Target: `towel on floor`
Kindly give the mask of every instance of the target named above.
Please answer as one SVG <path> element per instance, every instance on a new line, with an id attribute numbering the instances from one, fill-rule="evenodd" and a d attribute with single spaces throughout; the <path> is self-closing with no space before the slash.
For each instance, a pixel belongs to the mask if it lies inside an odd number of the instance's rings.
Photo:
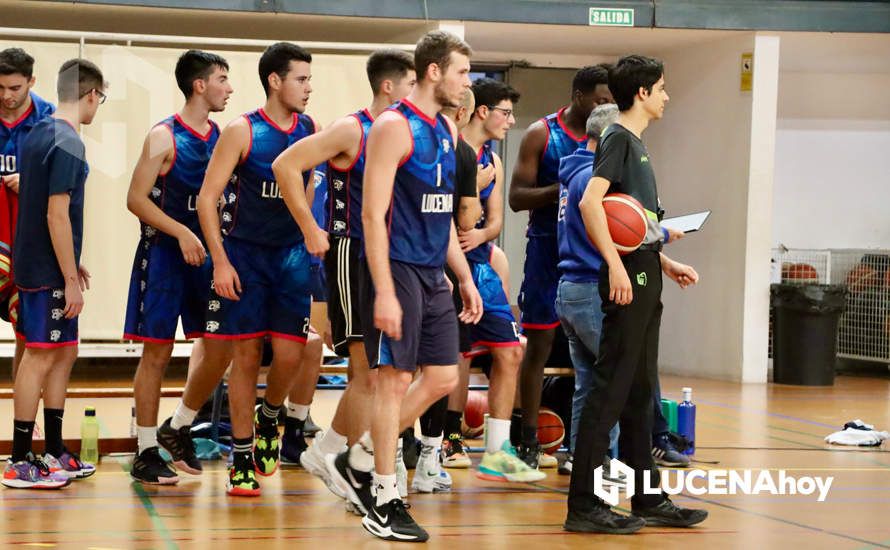
<path id="1" fill-rule="evenodd" d="M 833 433 L 826 437 L 825 441 L 831 444 L 861 446 L 879 446 L 884 439 L 890 438 L 890 432 L 852 428 L 845 428 L 844 430 Z"/>

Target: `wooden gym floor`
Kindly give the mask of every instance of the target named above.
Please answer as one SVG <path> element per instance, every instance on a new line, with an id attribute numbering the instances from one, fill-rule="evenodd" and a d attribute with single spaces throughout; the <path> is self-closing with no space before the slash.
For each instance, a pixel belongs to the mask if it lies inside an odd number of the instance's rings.
<path id="1" fill-rule="evenodd" d="M 678 398 L 680 386 L 692 385 L 698 409 L 698 459 L 720 463 L 698 465 L 704 468 L 786 469 L 790 475 L 835 476 L 827 501 L 818 504 L 814 496 L 675 496 L 676 503 L 708 509 L 711 518 L 694 529 L 646 528 L 632 537 L 569 534 L 562 532 L 568 478 L 553 471 L 537 486 L 496 484 L 477 480 L 470 471 L 451 470 L 455 485 L 452 494 L 410 495 L 411 513 L 431 533 L 429 548 L 452 548 L 457 544 L 486 549 L 583 548 L 605 543 L 610 548 L 774 548 L 841 549 L 890 548 L 890 443 L 876 449 L 828 448 L 822 438 L 855 417 L 890 430 L 890 378 L 839 376 L 834 387 L 814 388 L 772 385 L 748 385 L 666 376 L 661 381 L 667 397 Z M 40 492 L 0 489 L 3 530 L 0 539 L 2 547 L 126 549 L 131 548 L 241 548 L 253 542 L 267 548 L 315 547 L 376 549 L 393 546 L 370 536 L 320 482 L 298 469 L 287 469 L 262 481 L 263 495 L 257 499 L 226 497 L 223 462 L 208 463 L 201 479 L 185 476 L 178 486 L 162 488 L 133 484 L 126 473 L 131 456 L 103 457 L 97 475 L 58 491 Z M 65 437 L 76 437 L 82 409 L 86 404 L 97 404 L 105 438 L 127 435 L 131 400 L 126 398 L 75 399 L 68 400 Z M 327 425 L 340 392 L 318 391 L 312 413 L 320 425 Z M 0 418 L 11 419 L 12 400 L 1 399 Z M 164 398 L 160 409 L 165 416 L 175 406 L 175 398 Z"/>

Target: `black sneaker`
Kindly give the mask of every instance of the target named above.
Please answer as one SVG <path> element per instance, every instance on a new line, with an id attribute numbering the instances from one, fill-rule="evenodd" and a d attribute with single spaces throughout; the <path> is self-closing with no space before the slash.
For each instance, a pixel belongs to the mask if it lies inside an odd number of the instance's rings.
<path id="1" fill-rule="evenodd" d="M 415 469 L 420 455 L 421 442 L 415 437 L 413 428 L 407 428 L 401 435 L 403 443 L 403 460 L 407 469 Z"/>
<path id="2" fill-rule="evenodd" d="M 163 485 L 169 485 L 176 484 L 180 479 L 160 455 L 158 447 L 154 446 L 146 449 L 136 456 L 133 462 L 130 474 L 133 479 L 144 484 Z"/>
<path id="3" fill-rule="evenodd" d="M 200 475 L 203 470 L 201 463 L 197 458 L 195 448 L 190 433 L 190 426 L 184 426 L 177 430 L 171 427 L 171 422 L 172 418 L 168 418 L 157 430 L 157 439 L 160 446 L 170 453 L 174 466 L 178 469 L 193 475 Z"/>
<path id="4" fill-rule="evenodd" d="M 564 530 L 572 532 L 581 532 L 615 534 L 629 534 L 634 533 L 646 525 L 646 521 L 639 517 L 622 515 L 615 512 L 607 505 L 597 503 L 591 511 L 585 513 L 570 510 L 563 526 Z"/>
<path id="5" fill-rule="evenodd" d="M 335 455 L 327 455 L 325 459 L 333 482 L 346 494 L 346 498 L 354 506 L 349 510 L 358 515 L 365 516 L 375 502 L 375 497 L 371 494 L 372 476 L 371 472 L 363 472 L 350 467 L 348 461 L 349 450 Z"/>
<path id="6" fill-rule="evenodd" d="M 303 433 L 305 437 L 315 437 L 317 433 L 321 431 L 321 427 L 318 426 L 313 420 L 310 413 L 308 414 L 304 424 Z"/>
<path id="7" fill-rule="evenodd" d="M 566 455 L 566 458 L 563 463 L 559 465 L 558 470 L 559 475 L 571 475 L 572 473 L 573 459 L 573 455 L 570 453 Z"/>
<path id="8" fill-rule="evenodd" d="M 416 523 L 407 511 L 410 506 L 399 499 L 394 499 L 380 506 L 373 505 L 368 513 L 362 520 L 363 527 L 372 534 L 385 540 L 407 542 L 426 542 L 429 537 L 428 533 Z"/>
<path id="9" fill-rule="evenodd" d="M 282 444 L 281 447 L 280 460 L 282 465 L 300 465 L 300 457 L 304 451 L 309 448 L 305 440 L 305 431 L 301 430 L 290 430 L 285 431 L 281 439 Z"/>
<path id="10" fill-rule="evenodd" d="M 624 486 L 627 482 L 627 475 L 621 472 L 613 472 L 611 465 L 611 458 L 607 455 L 603 461 L 603 481 L 615 485 Z"/>
<path id="11" fill-rule="evenodd" d="M 674 446 L 667 436 L 659 436 L 653 439 L 653 443 L 652 454 L 656 463 L 661 466 L 674 467 L 687 467 L 691 464 L 689 457 L 679 452 Z"/>
<path id="12" fill-rule="evenodd" d="M 633 515 L 638 517 L 644 519 L 647 524 L 675 527 L 688 527 L 699 523 L 705 520 L 708 516 L 708 511 L 699 509 L 694 509 L 678 507 L 666 497 L 665 500 L 658 505 L 650 508 L 632 510 Z"/>
<path id="13" fill-rule="evenodd" d="M 521 443 L 519 447 L 516 450 L 517 456 L 531 468 L 536 470 L 539 467 L 538 456 L 541 451 L 540 445 L 536 442 L 532 446 L 525 443 Z"/>

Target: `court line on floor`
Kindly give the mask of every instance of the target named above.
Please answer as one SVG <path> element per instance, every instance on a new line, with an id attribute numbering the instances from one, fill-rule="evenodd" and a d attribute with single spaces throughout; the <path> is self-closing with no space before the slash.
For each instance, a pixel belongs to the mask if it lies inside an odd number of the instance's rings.
<path id="1" fill-rule="evenodd" d="M 862 543 L 883 548 L 890 548 L 888 545 L 844 534 L 794 521 L 776 517 L 771 515 L 746 509 L 691 495 L 684 494 L 684 497 L 697 501 L 732 510 L 738 512 L 763 518 L 795 526 L 815 532 L 823 533 L 855 542 Z"/>
<path id="2" fill-rule="evenodd" d="M 143 487 L 141 483 L 133 482 L 131 485 L 143 507 L 150 518 L 155 531 L 157 531 L 165 545 L 169 549 L 178 549 L 178 545 L 173 540 L 163 520 L 157 512 L 152 502 L 150 497 Z M 124 472 L 129 474 L 128 464 L 126 460 L 121 458 L 118 462 Z"/>
<path id="3" fill-rule="evenodd" d="M 727 408 L 742 411 L 746 413 L 754 413 L 765 416 L 769 416 L 803 423 L 823 427 L 837 431 L 837 426 L 780 413 L 776 413 L 761 409 L 744 409 L 740 406 L 710 401 L 705 399 L 698 398 L 697 403 L 723 408 Z"/>

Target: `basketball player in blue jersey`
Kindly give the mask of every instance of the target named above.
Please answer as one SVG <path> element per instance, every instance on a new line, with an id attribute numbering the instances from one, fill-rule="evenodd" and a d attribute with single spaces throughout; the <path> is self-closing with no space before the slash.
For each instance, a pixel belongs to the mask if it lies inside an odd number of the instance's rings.
<path id="1" fill-rule="evenodd" d="M 510 416 L 515 394 L 519 365 L 522 355 L 517 327 L 500 278 L 491 266 L 492 242 L 499 234 L 503 225 L 503 201 L 504 171 L 500 157 L 491 150 L 491 140 L 503 140 L 508 130 L 515 122 L 513 115 L 514 104 L 519 101 L 519 93 L 506 83 L 484 77 L 473 84 L 476 105 L 469 123 L 463 134 L 465 141 L 474 149 L 478 163 L 483 166 L 495 165 L 495 176 L 478 190 L 483 210 L 483 216 L 472 230 L 459 232 L 459 240 L 473 274 L 474 283 L 482 295 L 484 312 L 479 323 L 468 328 L 472 348 L 488 347 L 493 357 L 489 395 L 490 414 L 486 427 L 486 450 L 477 472 L 479 478 L 496 481 L 530 482 L 544 479 L 543 473 L 526 465 L 515 454 L 509 441 Z"/>
<path id="2" fill-rule="evenodd" d="M 55 110 L 55 106 L 31 91 L 36 82 L 33 72 L 34 58 L 20 48 L 8 48 L 0 52 L 0 317 L 12 323 L 15 330 L 16 308 L 18 297 L 12 278 L 11 256 L 17 211 L 20 168 L 19 164 L 21 145 L 33 126 L 42 119 L 51 115 Z M 13 380 L 25 348 L 23 339 L 17 338 L 12 366 Z"/>
<path id="3" fill-rule="evenodd" d="M 541 397 L 544 367 L 550 353 L 559 322 L 554 306 L 559 275 L 556 217 L 559 188 L 558 171 L 560 159 L 586 143 L 585 130 L 586 119 L 596 105 L 613 102 L 608 87 L 608 72 L 604 65 L 580 68 L 573 79 L 571 104 L 529 126 L 522 140 L 509 191 L 509 204 L 514 211 L 529 210 L 524 277 L 519 296 L 520 322 L 527 339 L 527 346 L 520 369 L 521 418 L 518 410 L 513 412 L 512 440 L 519 442 L 519 455 L 531 467 L 556 467 L 556 458 L 541 452 L 537 440 L 537 420 Z"/>
<path id="4" fill-rule="evenodd" d="M 373 283 L 364 299 L 376 330 L 366 330 L 365 339 L 370 366 L 377 368 L 377 383 L 371 427 L 348 452 L 336 456 L 331 473 L 336 483 L 343 488 L 352 502 L 366 512 L 362 525 L 375 536 L 389 540 L 421 542 L 429 535 L 414 522 L 400 496 L 394 467 L 399 431 L 413 424 L 421 413 L 453 388 L 457 380 L 458 333 L 451 295 L 444 274 L 445 259 L 458 278 L 464 305 L 461 319 L 475 324 L 482 315 L 482 302 L 458 242 L 452 219 L 453 212 L 456 129 L 439 111 L 444 106 L 458 106 L 469 86 L 469 47 L 464 41 L 444 31 L 430 31 L 417 42 L 414 58 L 419 82 L 406 98 L 376 119 L 368 138 L 363 189 L 362 224 L 369 271 Z M 413 375 L 419 366 L 421 373 L 412 384 Z M 376 496 L 371 496 L 372 479 Z"/>
<path id="5" fill-rule="evenodd" d="M 163 375 L 172 353 L 177 322 L 180 318 L 186 338 L 200 338 L 204 330 L 204 320 L 211 277 L 211 266 L 206 255 L 196 211 L 196 202 L 210 157 L 220 133 L 219 127 L 209 119 L 210 112 L 222 112 L 232 91 L 228 78 L 228 64 L 221 56 L 197 50 L 188 50 L 179 57 L 175 70 L 177 84 L 186 99 L 183 109 L 154 126 L 145 139 L 142 152 L 134 170 L 127 199 L 128 208 L 141 221 L 141 238 L 137 247 L 131 277 L 124 338 L 143 342 L 143 350 L 134 380 L 138 450 L 130 473 L 135 480 L 150 484 L 174 484 L 179 479 L 159 455 L 157 419 Z M 201 465 L 195 456 L 187 426 L 174 429 L 166 423 L 161 433 L 165 446 L 174 450 L 174 461 L 179 469 L 194 474 L 201 474 Z M 212 349 L 204 358 L 215 357 Z"/>
<path id="6" fill-rule="evenodd" d="M 260 80 L 267 97 L 266 105 L 233 121 L 224 129 L 214 150 L 198 200 L 198 217 L 213 264 L 213 286 L 208 303 L 205 338 L 233 341 L 233 366 L 228 382 L 232 422 L 233 462 L 228 475 L 227 494 L 258 497 L 261 488 L 254 474 L 272 475 L 279 466 L 278 413 L 292 384 L 308 333 L 311 295 L 309 257 L 302 234 L 280 196 L 271 163 L 291 144 L 317 131 L 316 124 L 304 113 L 311 91 L 311 54 L 300 46 L 281 42 L 266 48 L 259 62 Z M 273 359 L 262 404 L 253 413 L 263 337 L 271 336 Z M 225 193 L 221 227 L 218 200 Z M 311 182 L 311 169 L 303 174 L 304 182 Z M 309 235 L 310 243 L 318 236 Z"/>
<path id="7" fill-rule="evenodd" d="M 389 107 L 409 94 L 416 81 L 413 56 L 401 50 L 386 49 L 376 51 L 368 58 L 366 69 L 373 96 L 370 106 L 336 121 L 326 129 L 292 145 L 272 164 L 284 200 L 306 238 L 307 248 L 314 255 L 324 257 L 328 294 L 328 318 L 331 323 L 334 352 L 349 359 L 348 385 L 339 402 L 329 430 L 299 459 L 304 468 L 321 479 L 339 496 L 344 496 L 331 481 L 325 461 L 327 456 L 339 453 L 345 444 L 351 445 L 370 428 L 376 372 L 369 369 L 363 342 L 364 329 L 360 314 L 362 307 L 361 287 L 365 272 L 362 233 L 362 184 L 365 168 L 365 143 L 373 121 Z M 328 206 L 326 232 L 320 229 L 312 216 L 304 189 L 303 171 L 327 162 Z"/>

